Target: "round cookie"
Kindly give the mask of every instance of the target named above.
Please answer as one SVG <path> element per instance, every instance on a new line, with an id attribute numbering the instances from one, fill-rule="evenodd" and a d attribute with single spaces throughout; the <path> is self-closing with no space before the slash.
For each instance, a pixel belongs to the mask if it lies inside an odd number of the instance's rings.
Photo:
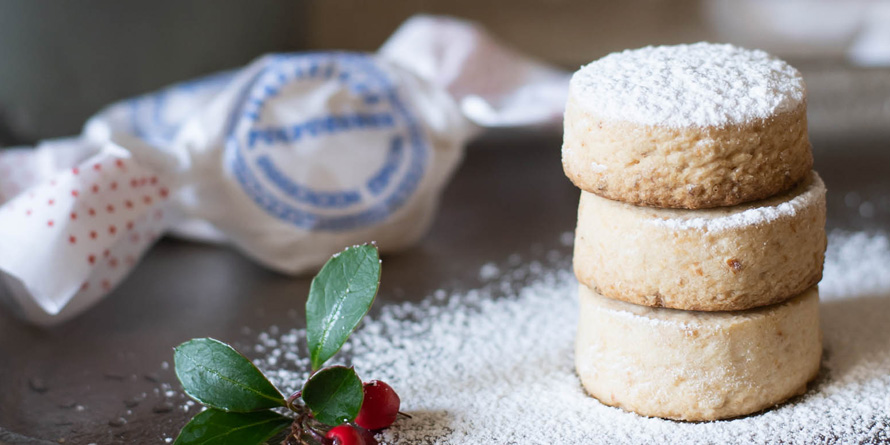
<path id="1" fill-rule="evenodd" d="M 703 421 L 728 418 L 749 414 L 775 405 L 806 390 L 806 384 L 818 374 L 822 351 L 817 288 L 813 287 L 802 294 L 781 304 L 740 312 L 698 312 L 640 306 L 606 298 L 581 285 L 579 290 L 580 316 L 575 347 L 576 370 L 586 391 L 603 403 L 643 415 L 689 421 Z"/>
<path id="2" fill-rule="evenodd" d="M 565 115 L 562 155 L 565 174 L 581 189 L 615 200 L 646 206 L 693 209 L 732 205 L 765 198 L 789 189 L 807 174 L 813 163 L 806 122 L 806 87 L 799 72 L 785 62 L 758 50 L 748 50 L 729 45 L 699 43 L 690 45 L 650 47 L 611 54 L 581 68 L 572 76 Z"/>
<path id="3" fill-rule="evenodd" d="M 814 172 L 792 190 L 765 200 L 729 207 L 699 210 L 663 209 L 634 206 L 583 192 L 580 200 L 574 250 L 573 267 L 578 280 L 596 289 L 605 296 L 647 306 L 706 311 L 740 310 L 776 303 L 796 295 L 820 281 L 826 244 L 825 224 L 826 216 L 825 187 L 820 177 Z"/>

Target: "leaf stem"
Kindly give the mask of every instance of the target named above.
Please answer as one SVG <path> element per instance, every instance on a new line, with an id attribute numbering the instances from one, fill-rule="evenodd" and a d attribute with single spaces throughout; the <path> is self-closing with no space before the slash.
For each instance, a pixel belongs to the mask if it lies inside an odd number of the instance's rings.
<path id="1" fill-rule="evenodd" d="M 301 428 L 321 444 L 329 444 L 330 442 L 325 436 L 316 430 L 310 425 L 307 423 L 308 415 L 304 414 L 298 420 L 301 424 Z"/>
<path id="2" fill-rule="evenodd" d="M 296 402 L 302 395 L 302 391 L 298 390 L 292 394 L 287 398 L 286 403 L 286 407 L 292 411 L 296 413 L 300 414 L 304 412 L 304 406 L 301 404 L 297 406 Z"/>

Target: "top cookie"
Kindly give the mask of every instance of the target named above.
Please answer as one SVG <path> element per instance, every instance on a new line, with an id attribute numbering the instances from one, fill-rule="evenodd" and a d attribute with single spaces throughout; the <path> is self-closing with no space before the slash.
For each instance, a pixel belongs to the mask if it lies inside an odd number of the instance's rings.
<path id="1" fill-rule="evenodd" d="M 689 45 L 650 47 L 611 54 L 580 69 L 572 78 L 566 111 L 563 162 L 567 175 L 582 189 L 609 198 L 640 205 L 682 208 L 699 208 L 732 205 L 767 197 L 788 189 L 806 175 L 812 164 L 806 125 L 806 88 L 800 73 L 788 64 L 759 50 L 748 50 L 729 45 L 698 43 Z"/>

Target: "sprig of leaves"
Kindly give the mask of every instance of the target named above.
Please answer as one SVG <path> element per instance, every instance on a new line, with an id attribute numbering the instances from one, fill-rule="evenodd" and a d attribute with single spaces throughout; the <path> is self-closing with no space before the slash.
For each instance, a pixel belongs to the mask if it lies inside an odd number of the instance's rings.
<path id="1" fill-rule="evenodd" d="M 307 340 L 313 372 L 318 369 L 328 360 L 337 353 L 372 305 L 378 290 L 381 269 L 377 248 L 372 245 L 363 245 L 350 248 L 330 259 L 312 281 L 306 305 L 307 331 Z"/>
<path id="2" fill-rule="evenodd" d="M 321 367 L 339 351 L 370 308 L 377 293 L 381 271 L 378 250 L 374 244 L 349 247 L 330 259 L 312 281 L 306 305 L 307 340 L 313 373 L 298 394 L 302 404 L 295 400 L 287 400 L 250 360 L 227 344 L 211 338 L 197 338 L 185 342 L 174 349 L 175 372 L 187 394 L 210 409 L 196 415 L 181 431 L 175 445 L 221 445 L 226 444 L 259 445 L 278 435 L 291 423 L 299 430 L 309 413 L 319 422 L 332 426 L 353 421 L 360 411 L 364 396 L 362 382 L 353 369 L 341 366 Z M 296 420 L 268 410 L 284 406 L 298 414 Z"/>

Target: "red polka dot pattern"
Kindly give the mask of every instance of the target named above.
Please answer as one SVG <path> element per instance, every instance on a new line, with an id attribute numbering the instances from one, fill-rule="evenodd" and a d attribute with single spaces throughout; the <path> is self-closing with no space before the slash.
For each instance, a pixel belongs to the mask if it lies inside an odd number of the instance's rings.
<path id="1" fill-rule="evenodd" d="M 137 263 L 142 255 L 168 227 L 167 207 L 170 190 L 163 177 L 127 157 L 103 152 L 88 156 L 84 160 L 51 172 L 42 171 L 39 162 L 40 150 L 0 150 L 0 252 L 0 270 L 20 280 L 31 297 L 49 314 L 59 313 L 70 302 L 77 301 L 77 305 L 85 307 L 111 291 Z"/>

